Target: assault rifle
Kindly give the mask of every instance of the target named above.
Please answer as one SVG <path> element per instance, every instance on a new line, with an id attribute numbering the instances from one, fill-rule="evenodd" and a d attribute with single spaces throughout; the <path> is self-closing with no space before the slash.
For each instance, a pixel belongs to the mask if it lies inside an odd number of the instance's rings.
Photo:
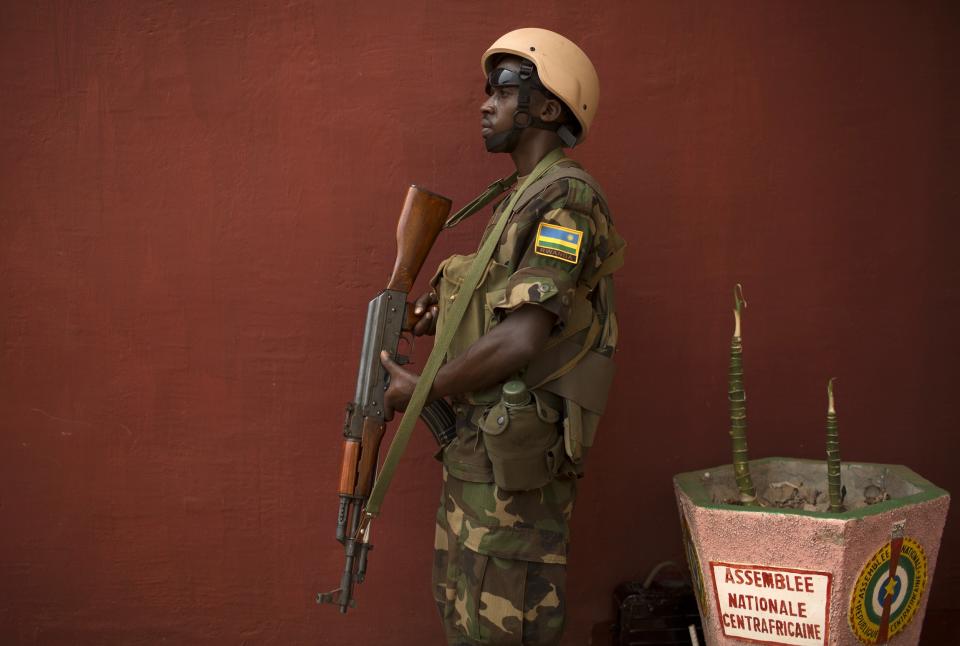
<path id="1" fill-rule="evenodd" d="M 403 331 L 410 331 L 419 319 L 405 300 L 436 238 L 443 227 L 452 204 L 449 199 L 412 185 L 408 190 L 397 228 L 397 254 L 394 267 L 386 288 L 369 302 L 360 358 L 355 397 L 347 406 L 343 432 L 345 438 L 339 486 L 339 506 L 335 537 L 345 548 L 345 565 L 339 589 L 317 595 L 317 604 L 329 603 L 338 605 L 342 614 L 356 605 L 353 595 L 353 583 L 363 583 L 366 574 L 368 555 L 371 548 L 369 527 L 358 538 L 361 516 L 375 478 L 380 444 L 385 431 L 384 396 L 389 376 L 380 361 L 380 353 L 386 349 L 397 363 L 404 364 L 410 359 L 396 354 Z M 450 441 L 454 435 L 455 415 L 445 400 L 437 400 L 424 408 L 421 417 L 441 446 Z"/>

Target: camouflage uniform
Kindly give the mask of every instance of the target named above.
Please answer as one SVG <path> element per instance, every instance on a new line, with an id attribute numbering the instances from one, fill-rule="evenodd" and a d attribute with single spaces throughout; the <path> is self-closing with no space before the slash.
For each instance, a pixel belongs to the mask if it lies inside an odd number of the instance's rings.
<path id="1" fill-rule="evenodd" d="M 457 437 L 442 453 L 444 483 L 437 517 L 434 574 L 434 592 L 449 644 L 557 644 L 563 631 L 565 608 L 565 568 L 569 538 L 569 523 L 575 499 L 577 470 L 569 461 L 545 487 L 524 491 L 507 491 L 496 485 L 481 428 L 484 411 L 500 399 L 500 384 L 486 391 L 462 394 L 453 401 L 458 417 Z M 556 314 L 555 337 L 563 330 L 572 312 L 578 283 L 588 280 L 606 258 L 621 245 L 603 205 L 589 185 L 574 178 L 563 178 L 553 182 L 511 217 L 475 296 L 478 306 L 469 308 L 446 357 L 451 360 L 499 322 L 504 314 L 531 303 Z M 594 349 L 610 357 L 617 342 L 617 331 L 610 277 L 601 280 L 590 299 L 601 326 Z M 583 234 L 575 261 L 544 255 L 538 232 L 541 222 Z M 460 279 L 472 256 L 454 256 L 443 262 L 433 281 L 441 298 L 438 330 L 444 325 L 444 303 L 455 300 Z M 488 237 L 509 197 L 500 203 L 483 236 Z M 544 399 L 562 410 L 563 400 L 543 392 Z M 565 158 L 560 165 L 576 165 Z"/>

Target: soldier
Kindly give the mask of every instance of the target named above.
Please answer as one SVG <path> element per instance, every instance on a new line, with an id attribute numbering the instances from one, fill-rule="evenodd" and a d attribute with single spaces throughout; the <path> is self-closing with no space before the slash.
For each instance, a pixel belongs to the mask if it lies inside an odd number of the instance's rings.
<path id="1" fill-rule="evenodd" d="M 600 86 L 592 63 L 574 42 L 547 30 L 530 28 L 513 31 L 498 39 L 482 56 L 488 98 L 481 106 L 481 132 L 488 152 L 511 154 L 522 191 L 501 201 L 483 237 L 488 237 L 508 204 L 512 204 L 508 222 L 475 292 L 461 295 L 460 286 L 476 254 L 453 256 L 442 262 L 430 285 L 434 288 L 415 301 L 414 312 L 420 319 L 413 332 L 418 335 L 442 332 L 450 305 L 459 297 L 471 300 L 430 391 L 430 398 L 449 397 L 457 414 L 457 437 L 442 450 L 443 487 L 435 537 L 434 593 L 449 644 L 558 644 L 563 630 L 565 610 L 565 574 L 571 514 L 586 447 L 590 446 L 609 386 L 617 332 L 611 272 L 622 263 L 623 242 L 614 231 L 606 203 L 596 182 L 561 151 L 585 140 L 597 107 Z M 388 414 L 406 407 L 419 376 L 395 364 L 385 352 L 381 358 L 392 379 L 385 397 Z"/>

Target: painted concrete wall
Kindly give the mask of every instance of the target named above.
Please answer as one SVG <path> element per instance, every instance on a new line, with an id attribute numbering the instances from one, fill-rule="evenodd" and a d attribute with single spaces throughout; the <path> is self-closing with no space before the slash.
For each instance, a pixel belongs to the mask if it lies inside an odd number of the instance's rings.
<path id="1" fill-rule="evenodd" d="M 611 616 L 611 589 L 667 558 L 683 558 L 671 474 L 728 461 L 725 389 L 732 284 L 741 281 L 750 305 L 744 329 L 752 454 L 820 457 L 826 378 L 837 375 L 843 454 L 859 461 L 903 462 L 944 488 L 957 490 L 955 370 L 960 307 L 957 247 L 958 19 L 953 3 L 622 2 L 595 8 L 567 0 L 533 5 L 421 2 L 58 2 L 0 3 L 0 642 L 14 644 L 432 644 L 441 641 L 428 583 L 439 472 L 426 434 L 414 439 L 374 534 L 377 544 L 358 610 L 345 617 L 312 604 L 315 592 L 335 587 L 343 557 L 332 538 L 343 404 L 351 397 L 365 301 L 382 286 L 392 264 L 394 224 L 406 185 L 414 181 L 463 202 L 510 166 L 481 150 L 479 53 L 506 28 L 536 24 L 569 33 L 593 56 L 604 84 L 596 131 L 577 156 L 605 185 L 631 257 L 618 282 L 623 337 L 619 379 L 575 516 L 568 644 L 586 644 Z M 928 617 L 928 635 L 946 635 L 960 588 L 960 523 L 949 519 Z M 431 258 L 472 247 L 480 222 L 448 235 Z"/>

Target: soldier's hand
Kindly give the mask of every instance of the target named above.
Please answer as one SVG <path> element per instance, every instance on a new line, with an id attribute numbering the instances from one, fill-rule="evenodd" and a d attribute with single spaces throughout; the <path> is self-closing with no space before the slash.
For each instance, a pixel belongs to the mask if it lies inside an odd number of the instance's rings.
<path id="1" fill-rule="evenodd" d="M 416 300 L 413 306 L 413 315 L 419 319 L 412 329 L 414 336 L 430 335 L 434 335 L 436 330 L 436 322 L 438 314 L 438 297 L 436 291 L 431 289 Z"/>
<path id="2" fill-rule="evenodd" d="M 389 383 L 384 395 L 384 416 L 387 421 L 392 420 L 395 411 L 405 411 L 419 378 L 416 374 L 406 370 L 394 361 L 385 349 L 380 355 L 381 363 L 390 375 Z"/>

